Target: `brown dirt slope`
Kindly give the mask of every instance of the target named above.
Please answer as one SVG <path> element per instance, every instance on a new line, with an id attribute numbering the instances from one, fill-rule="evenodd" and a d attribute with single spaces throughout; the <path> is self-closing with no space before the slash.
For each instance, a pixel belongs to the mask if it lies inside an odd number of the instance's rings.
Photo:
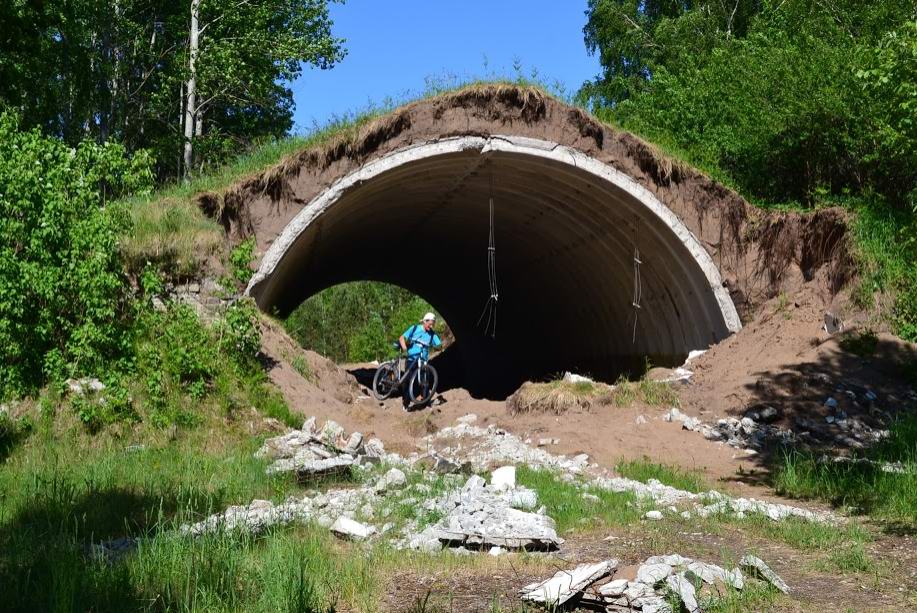
<path id="1" fill-rule="evenodd" d="M 508 134 L 541 139 L 573 147 L 627 174 L 647 188 L 680 217 L 713 257 L 743 319 L 760 303 L 784 290 L 795 290 L 801 281 L 811 279 L 824 267 L 828 273 L 821 276 L 831 291 L 836 291 L 852 272 L 846 239 L 846 219 L 841 211 L 832 209 L 807 214 L 764 212 L 698 171 L 661 154 L 659 150 L 630 133 L 617 130 L 535 88 L 494 84 L 473 86 L 408 104 L 359 128 L 343 132 L 328 143 L 299 152 L 257 176 L 242 181 L 220 194 L 208 193 L 198 196 L 200 207 L 218 219 L 234 240 L 255 235 L 262 254 L 285 226 L 304 207 L 330 185 L 367 162 L 411 144 L 462 135 Z"/>

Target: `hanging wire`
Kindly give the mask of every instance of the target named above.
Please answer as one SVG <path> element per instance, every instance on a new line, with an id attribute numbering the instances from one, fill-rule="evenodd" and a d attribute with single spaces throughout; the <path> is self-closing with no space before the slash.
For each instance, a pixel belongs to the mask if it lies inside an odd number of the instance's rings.
<path id="1" fill-rule="evenodd" d="M 497 322 L 497 308 L 499 296 L 495 260 L 495 234 L 493 188 L 493 176 L 491 171 L 490 182 L 489 209 L 489 239 L 487 253 L 487 264 L 490 295 L 476 325 L 481 326 L 486 314 L 486 322 L 483 329 L 485 334 L 495 338 Z"/>
<path id="2" fill-rule="evenodd" d="M 639 310 L 641 309 L 642 293 L 642 280 L 640 267 L 642 263 L 640 256 L 638 238 L 639 240 L 639 218 L 635 217 L 634 232 L 634 251 L 633 260 L 634 282 L 633 289 L 632 306 L 634 310 L 634 320 L 632 338 L 632 344 L 635 344 Z"/>

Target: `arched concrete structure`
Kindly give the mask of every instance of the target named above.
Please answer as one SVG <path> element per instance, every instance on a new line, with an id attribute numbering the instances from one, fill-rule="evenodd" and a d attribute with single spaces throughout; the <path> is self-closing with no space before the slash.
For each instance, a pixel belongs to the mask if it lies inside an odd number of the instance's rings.
<path id="1" fill-rule="evenodd" d="M 649 355 L 655 364 L 676 361 L 692 349 L 706 347 L 741 328 L 739 317 L 710 254 L 675 213 L 632 177 L 572 147 L 533 138 L 508 135 L 462 136 L 411 143 L 368 162 L 341 178 L 306 204 L 273 240 L 248 288 L 261 308 L 285 314 L 319 290 L 344 281 L 371 279 L 395 283 L 425 297 L 443 313 L 457 335 L 456 358 L 478 374 L 499 370 L 509 391 L 523 378 L 571 368 L 609 377 Z M 495 204 L 496 254 L 500 293 L 496 339 L 487 339 L 475 325 L 489 293 L 487 276 L 488 198 L 492 192 Z M 640 250 L 643 296 L 639 310 L 632 307 L 635 245 Z"/>

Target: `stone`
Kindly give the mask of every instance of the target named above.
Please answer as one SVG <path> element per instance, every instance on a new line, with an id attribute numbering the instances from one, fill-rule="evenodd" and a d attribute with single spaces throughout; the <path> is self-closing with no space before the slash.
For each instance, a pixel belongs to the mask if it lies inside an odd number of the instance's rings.
<path id="1" fill-rule="evenodd" d="M 384 492 L 403 487 L 407 482 L 407 478 L 403 471 L 397 468 L 392 468 L 382 476 L 376 484 L 374 488 L 375 492 Z"/>
<path id="2" fill-rule="evenodd" d="M 385 449 L 382 441 L 377 438 L 370 438 L 364 445 L 363 449 L 366 456 L 373 458 L 381 458 L 385 456 Z"/>
<path id="3" fill-rule="evenodd" d="M 695 613 L 700 609 L 696 597 L 696 593 L 694 585 L 686 579 L 684 573 L 680 573 L 675 575 L 671 575 L 666 578 L 666 584 L 672 592 L 678 594 L 685 609 L 690 613 Z"/>
<path id="4" fill-rule="evenodd" d="M 639 567 L 637 573 L 636 581 L 650 586 L 654 585 L 664 579 L 674 571 L 670 565 L 662 563 L 644 564 Z"/>
<path id="5" fill-rule="evenodd" d="M 515 488 L 516 478 L 516 470 L 514 466 L 503 466 L 493 471 L 491 475 L 491 487 L 492 487 L 498 490 L 506 490 Z"/>
<path id="6" fill-rule="evenodd" d="M 619 580 L 614 580 L 599 587 L 598 591 L 602 596 L 617 597 L 623 595 L 630 582 L 625 579 L 617 579 Z"/>
<path id="7" fill-rule="evenodd" d="M 507 550 L 499 546 L 495 546 L 490 548 L 489 555 L 496 557 L 507 553 Z"/>
<path id="8" fill-rule="evenodd" d="M 600 498 L 594 494 L 586 492 L 581 495 L 583 499 L 593 503 L 598 503 L 600 500 Z"/>
<path id="9" fill-rule="evenodd" d="M 647 416 L 640 414 L 642 415 L 638 415 L 635 419 L 635 423 L 638 425 L 643 425 L 649 422 L 648 421 L 646 417 Z"/>
<path id="10" fill-rule="evenodd" d="M 664 597 L 660 596 L 649 596 L 638 600 L 643 613 L 672 613 L 671 607 Z"/>
<path id="11" fill-rule="evenodd" d="M 829 409 L 833 409 L 838 407 L 838 403 L 836 399 L 832 397 L 828 397 L 824 402 L 824 406 L 828 407 Z"/>
<path id="12" fill-rule="evenodd" d="M 459 423 L 464 424 L 470 424 L 475 423 L 478 419 L 477 415 L 473 413 L 469 413 L 460 417 L 455 420 Z"/>
<path id="13" fill-rule="evenodd" d="M 789 593 L 790 589 L 788 585 L 761 559 L 753 555 L 747 554 L 740 560 L 740 567 L 750 573 L 760 577 L 768 582 L 780 591 L 784 593 Z"/>
<path id="14" fill-rule="evenodd" d="M 375 527 L 365 525 L 341 515 L 331 526 L 330 530 L 335 534 L 341 537 L 353 540 L 364 540 L 377 533 Z"/>
<path id="15" fill-rule="evenodd" d="M 671 555 L 653 556 L 647 559 L 643 564 L 666 564 L 673 567 L 686 566 L 694 562 L 692 559 L 684 557 L 678 554 L 669 554 Z"/>
<path id="16" fill-rule="evenodd" d="M 345 429 L 333 420 L 327 420 L 323 426 L 319 434 L 320 440 L 327 445 L 332 446 L 336 446 L 337 442 L 343 435 Z"/>
<path id="17" fill-rule="evenodd" d="M 353 432 L 348 439 L 343 449 L 344 452 L 355 456 L 361 450 L 363 442 L 363 435 L 358 432 Z"/>
<path id="18" fill-rule="evenodd" d="M 563 381 L 567 383 L 575 384 L 584 383 L 594 383 L 593 379 L 580 375 L 572 373 L 568 371 L 564 374 Z"/>
<path id="19" fill-rule="evenodd" d="M 67 379 L 65 382 L 69 392 L 82 396 L 88 393 L 98 393 L 105 390 L 106 387 L 99 379 L 91 377 L 85 377 L 78 379 Z"/>
<path id="20" fill-rule="evenodd" d="M 607 560 L 599 563 L 578 565 L 574 570 L 563 570 L 558 572 L 551 578 L 544 581 L 527 585 L 520 590 L 522 599 L 532 602 L 542 603 L 551 607 L 559 607 L 572 598 L 586 587 L 611 573 L 617 566 L 617 560 Z"/>
<path id="21" fill-rule="evenodd" d="M 652 520 L 657 521 L 663 519 L 663 515 L 660 511 L 656 510 L 652 510 L 645 513 L 644 518 L 648 520 Z"/>

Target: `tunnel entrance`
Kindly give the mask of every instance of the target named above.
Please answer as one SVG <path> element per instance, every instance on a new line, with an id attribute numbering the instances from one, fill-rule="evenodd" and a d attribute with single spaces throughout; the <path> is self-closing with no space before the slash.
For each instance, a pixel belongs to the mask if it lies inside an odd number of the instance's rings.
<path id="1" fill-rule="evenodd" d="M 656 366 L 677 362 L 692 349 L 704 348 L 740 328 L 739 318 L 709 254 L 673 212 L 628 176 L 572 148 L 530 138 L 465 136 L 414 145 L 378 158 L 335 183 L 305 206 L 272 243 L 248 289 L 261 308 L 285 314 L 320 290 L 349 280 L 368 279 L 396 284 L 429 301 L 446 317 L 457 340 L 439 359 L 441 369 L 481 395 L 496 397 L 510 393 L 523 381 L 570 369 L 606 380 L 651 360 Z M 490 294 L 487 269 L 490 196 L 493 200 L 499 298 L 495 335 L 486 335 L 477 321 Z M 635 283 L 642 289 L 634 305 Z"/>

